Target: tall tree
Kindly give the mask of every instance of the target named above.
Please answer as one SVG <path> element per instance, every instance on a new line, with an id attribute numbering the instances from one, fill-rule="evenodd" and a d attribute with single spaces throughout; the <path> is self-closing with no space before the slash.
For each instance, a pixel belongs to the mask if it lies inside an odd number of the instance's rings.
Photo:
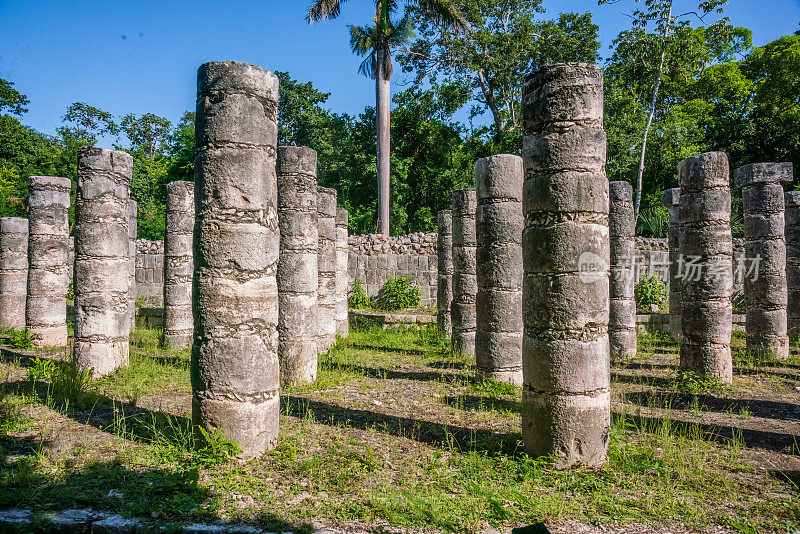
<path id="1" fill-rule="evenodd" d="M 656 41 L 659 57 L 655 74 L 651 96 L 644 128 L 641 137 L 641 143 L 636 182 L 636 195 L 634 205 L 635 219 L 638 220 L 641 204 L 646 153 L 649 133 L 656 115 L 656 108 L 659 101 L 659 93 L 662 82 L 669 43 L 670 35 L 675 33 L 675 28 L 685 28 L 691 26 L 692 19 L 698 19 L 701 25 L 705 23 L 704 17 L 710 13 L 721 14 L 728 0 L 704 0 L 699 3 L 698 10 L 676 15 L 673 11 L 673 0 L 634 0 L 643 3 L 644 8 L 635 10 L 632 16 L 634 30 L 645 31 L 650 23 L 655 23 L 656 35 L 660 37 Z M 724 32 L 727 28 L 727 18 L 721 18 L 709 28 L 714 32 Z M 617 0 L 599 0 L 599 4 L 615 3 Z"/>
<path id="2" fill-rule="evenodd" d="M 398 0 L 375 0 L 376 10 L 372 25 L 368 27 L 350 27 L 351 45 L 356 53 L 369 56 L 359 69 L 362 73 L 371 75 L 376 82 L 378 205 L 378 232 L 384 235 L 390 235 L 390 79 L 393 71 L 391 46 L 408 37 L 408 28 L 411 24 L 407 14 L 395 25 L 390 17 L 398 11 Z M 467 30 L 469 26 L 466 20 L 456 7 L 454 0 L 405 0 L 406 7 L 462 31 Z M 341 5 L 347 0 L 315 0 L 307 13 L 306 20 L 311 24 L 338 17 L 341 11 Z"/>
<path id="3" fill-rule="evenodd" d="M 537 16 L 545 11 L 540 0 L 457 0 L 456 5 L 469 22 L 472 31 L 463 35 L 421 13 L 416 13 L 418 36 L 413 45 L 399 54 L 398 59 L 406 72 L 414 72 L 418 84 L 426 79 L 435 84 L 440 77 L 460 84 L 472 91 L 472 100 L 478 104 L 471 110 L 471 118 L 489 112 L 492 118 L 495 140 L 501 144 L 498 148 L 507 150 L 520 145 L 522 79 L 525 74 L 547 63 L 562 61 L 595 61 L 599 50 L 598 27 L 592 23 L 591 14 L 564 13 L 555 20 L 537 20 Z"/>

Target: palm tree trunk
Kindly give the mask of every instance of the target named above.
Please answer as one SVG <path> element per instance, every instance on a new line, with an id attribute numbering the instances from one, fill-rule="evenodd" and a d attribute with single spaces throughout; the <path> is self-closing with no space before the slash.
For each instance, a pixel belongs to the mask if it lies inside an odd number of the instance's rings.
<path id="1" fill-rule="evenodd" d="M 670 2 L 663 33 L 663 47 L 653 94 L 651 103 L 643 136 L 642 149 L 641 149 L 637 179 L 636 197 L 634 208 L 634 220 L 638 221 L 640 211 L 643 181 L 643 175 L 645 168 L 645 159 L 647 143 L 649 132 L 652 125 L 656 109 L 658 95 L 663 74 L 666 51 L 666 38 L 669 33 L 672 6 L 672 2 Z"/>
<path id="2" fill-rule="evenodd" d="M 377 166 L 378 176 L 377 180 L 378 190 L 378 233 L 389 237 L 390 231 L 389 219 L 390 215 L 390 79 L 385 67 L 391 60 L 388 56 L 389 52 L 388 43 L 381 43 L 376 50 L 377 68 L 375 74 L 376 86 Z"/>

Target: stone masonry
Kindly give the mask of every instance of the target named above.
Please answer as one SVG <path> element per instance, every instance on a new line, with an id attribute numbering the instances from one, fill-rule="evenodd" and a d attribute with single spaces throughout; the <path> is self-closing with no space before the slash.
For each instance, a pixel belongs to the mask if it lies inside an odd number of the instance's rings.
<path id="1" fill-rule="evenodd" d="M 25 328 L 25 315 L 28 269 L 28 219 L 16 217 L 2 217 L 0 221 L 0 327 L 21 330 Z"/>
<path id="2" fill-rule="evenodd" d="M 475 223 L 477 204 L 475 189 L 462 189 L 452 192 L 452 214 L 453 298 L 451 305 L 451 338 L 453 351 L 470 356 L 475 356 L 476 310 L 477 279 L 476 272 L 476 247 L 477 243 Z"/>
<path id="3" fill-rule="evenodd" d="M 634 291 L 635 284 L 632 269 L 632 261 L 635 255 L 635 222 L 632 187 L 628 182 L 616 181 L 609 183 L 609 198 L 610 274 L 609 286 L 610 304 L 609 324 L 608 329 L 611 354 L 624 358 L 632 358 L 637 354 L 636 306 Z"/>
<path id="4" fill-rule="evenodd" d="M 75 332 L 74 349 L 75 359 L 81 368 L 92 369 L 95 377 L 105 376 L 128 364 L 129 355 L 131 272 L 129 228 L 130 222 L 130 188 L 133 164 L 132 156 L 124 152 L 91 147 L 79 150 L 74 237 L 75 254 L 74 275 L 75 309 Z"/>
<path id="5" fill-rule="evenodd" d="M 318 353 L 325 353 L 335 341 L 336 337 L 336 230 L 335 221 L 337 206 L 337 193 L 335 189 L 318 187 L 317 192 L 318 227 L 318 268 L 317 317 Z"/>
<path id="6" fill-rule="evenodd" d="M 705 378 L 717 379 L 725 383 L 732 382 L 731 336 L 732 332 L 732 304 L 731 299 L 733 283 L 732 259 L 733 249 L 730 226 L 731 198 L 729 187 L 729 171 L 727 154 L 721 152 L 708 152 L 679 162 L 678 171 L 681 191 L 680 200 L 680 251 L 685 262 L 691 261 L 700 271 L 684 277 L 681 284 L 681 315 L 682 337 L 680 353 L 680 368 Z"/>
<path id="7" fill-rule="evenodd" d="M 452 254 L 452 218 L 450 210 L 443 210 L 438 212 L 437 265 L 437 325 L 441 335 L 449 337 L 451 333 L 451 324 L 452 278 L 453 271 Z"/>
<path id="8" fill-rule="evenodd" d="M 523 355 L 522 432 L 525 450 L 533 456 L 551 455 L 558 466 L 604 464 L 609 443 L 610 413 L 610 368 L 607 326 L 609 315 L 609 233 L 608 226 L 609 192 L 605 171 L 606 137 L 603 127 L 603 76 L 600 68 L 586 63 L 560 63 L 543 68 L 526 76 L 523 85 L 524 144 L 523 151 L 525 170 L 523 205 L 526 226 L 523 235 L 523 308 L 524 330 Z"/>
<path id="9" fill-rule="evenodd" d="M 239 62 L 208 62 L 199 67 L 197 81 L 195 184 L 194 279 L 193 305 L 194 325 L 191 371 L 193 395 L 192 417 L 195 428 L 204 427 L 210 434 L 220 429 L 226 438 L 237 443 L 246 459 L 258 456 L 275 445 L 279 428 L 278 298 L 276 275 L 279 251 L 279 232 L 276 206 L 277 108 L 279 80 L 276 76 L 260 67 Z M 196 430 L 195 437 L 202 443 L 202 434 Z"/>
<path id="10" fill-rule="evenodd" d="M 69 248 L 69 214 L 71 181 L 66 177 L 31 176 L 28 201 L 29 213 L 28 270 L 26 312 L 26 326 L 36 338 L 35 343 L 40 346 L 67 346 L 66 304 L 69 282 L 68 252 Z"/>
<path id="11" fill-rule="evenodd" d="M 179 350 L 191 346 L 193 333 L 192 298 L 192 282 L 194 265 L 192 249 L 193 231 L 195 222 L 194 183 L 186 181 L 174 181 L 167 184 L 163 272 L 164 288 L 164 346 Z"/>
<path id="12" fill-rule="evenodd" d="M 476 163 L 476 192 L 477 196 L 476 229 L 477 244 L 476 253 L 476 268 L 477 278 L 475 355 L 478 376 L 508 382 L 518 386 L 522 386 L 522 233 L 523 225 L 522 204 L 523 162 L 519 156 L 503 154 L 480 159 Z"/>
<path id="13" fill-rule="evenodd" d="M 347 210 L 339 207 L 336 214 L 336 324 L 337 334 L 346 337 L 349 332 L 348 301 L 348 251 L 349 253 L 348 239 L 349 214 Z"/>
<path id="14" fill-rule="evenodd" d="M 317 377 L 317 331 L 318 247 L 317 183 L 317 153 L 308 147 L 281 146 L 278 150 L 278 212 L 281 246 L 277 275 L 279 299 L 279 313 L 278 330 L 279 340 L 278 353 L 280 366 L 281 384 L 290 386 L 313 382 Z"/>
<path id="15" fill-rule="evenodd" d="M 682 336 L 681 327 L 681 295 L 679 275 L 680 237 L 680 188 L 673 188 L 662 191 L 662 205 L 669 209 L 669 229 L 668 234 L 669 256 L 669 276 L 667 281 L 669 288 L 670 334 L 673 341 L 680 341 Z"/>
<path id="16" fill-rule="evenodd" d="M 744 280 L 746 311 L 746 350 L 750 353 L 771 355 L 780 359 L 788 358 L 789 340 L 787 333 L 787 305 L 786 250 L 784 210 L 784 192 L 781 183 L 792 181 L 792 163 L 756 163 L 739 167 L 734 174 L 735 187 L 742 189 L 744 218 L 745 256 L 748 262 L 758 262 L 758 271 L 745 273 Z"/>
<path id="17" fill-rule="evenodd" d="M 138 203 L 130 199 L 128 209 L 128 216 L 129 224 L 128 229 L 129 245 L 128 264 L 129 288 L 128 293 L 129 303 L 128 314 L 131 332 L 135 326 L 136 306 L 136 281 L 135 277 L 136 271 L 136 248 L 138 207 Z"/>
<path id="18" fill-rule="evenodd" d="M 349 236 L 348 270 L 349 288 L 351 289 L 357 277 L 368 296 L 375 297 L 388 279 L 400 276 L 406 276 L 420 287 L 422 306 L 435 306 L 437 301 L 437 234 L 419 232 L 403 236 L 385 236 L 374 234 Z"/>
<path id="19" fill-rule="evenodd" d="M 800 334 L 800 191 L 785 192 L 784 200 L 785 204 L 785 222 L 787 291 L 788 295 L 787 304 L 787 322 L 788 328 L 787 332 L 791 340 L 797 339 Z"/>

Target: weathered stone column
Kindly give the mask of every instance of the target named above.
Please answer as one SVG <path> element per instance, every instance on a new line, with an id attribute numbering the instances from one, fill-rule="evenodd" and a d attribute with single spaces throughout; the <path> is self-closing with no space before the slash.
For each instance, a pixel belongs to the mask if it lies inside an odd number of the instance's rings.
<path id="1" fill-rule="evenodd" d="M 522 433 L 526 451 L 533 456 L 552 455 L 559 466 L 603 464 L 609 442 L 610 412 L 610 370 L 608 332 L 609 300 L 609 234 L 608 225 L 609 193 L 605 170 L 606 136 L 603 127 L 603 76 L 600 67 L 583 63 L 560 63 L 540 69 L 526 76 L 523 87 L 524 142 L 523 155 L 525 170 L 523 205 L 526 226 L 523 235 L 523 318 L 525 327 L 523 345 Z"/>
<path id="2" fill-rule="evenodd" d="M 443 210 L 438 212 L 437 260 L 437 324 L 440 335 L 449 337 L 452 331 L 451 312 L 451 302 L 453 297 L 452 288 L 453 263 L 452 250 L 452 218 L 450 210 Z"/>
<path id="3" fill-rule="evenodd" d="M 476 163 L 476 192 L 477 200 L 476 223 L 476 271 L 477 275 L 475 352 L 478 377 L 495 379 L 522 386 L 522 239 L 523 221 L 522 206 L 523 162 L 519 156 L 503 154 L 480 159 Z"/>
<path id="4" fill-rule="evenodd" d="M 682 259 L 681 310 L 682 337 L 680 355 L 681 370 L 692 372 L 702 377 L 718 379 L 727 383 L 732 382 L 732 364 L 730 344 L 732 329 L 732 242 L 730 224 L 731 202 L 728 159 L 724 152 L 708 152 L 679 162 L 678 168 L 681 191 L 680 200 L 680 247 Z"/>
<path id="5" fill-rule="evenodd" d="M 277 275 L 279 299 L 279 320 L 278 324 L 280 373 L 282 384 L 290 386 L 313 382 L 317 375 L 317 310 L 318 264 L 317 165 L 317 153 L 308 147 L 283 146 L 278 148 L 278 215 L 280 230 L 281 247 Z"/>
<path id="6" fill-rule="evenodd" d="M 742 188 L 744 218 L 745 254 L 748 271 L 744 277 L 744 285 L 746 308 L 746 350 L 750 353 L 770 355 L 779 359 L 788 358 L 789 339 L 787 333 L 787 307 L 786 250 L 784 211 L 784 193 L 781 182 L 792 182 L 792 163 L 756 163 L 739 167 L 734 174 L 735 187 Z"/>
<path id="7" fill-rule="evenodd" d="M 25 328 L 28 267 L 28 219 L 16 217 L 2 217 L 0 221 L 0 327 L 21 330 Z"/>
<path id="8" fill-rule="evenodd" d="M 260 67 L 239 62 L 207 62 L 198 69 L 195 176 L 194 287 L 192 304 L 194 321 L 191 373 L 193 392 L 193 424 L 210 432 L 218 430 L 239 445 L 245 457 L 255 457 L 275 445 L 279 428 L 279 395 L 277 266 L 279 250 L 279 234 L 276 207 L 276 169 L 278 77 Z M 202 442 L 202 434 L 196 429 L 195 436 Z"/>
<path id="9" fill-rule="evenodd" d="M 788 335 L 791 340 L 797 339 L 800 334 L 800 191 L 785 192 L 784 200 L 785 204 L 785 231 L 787 262 L 786 270 L 788 299 L 787 304 L 787 313 Z"/>
<path id="10" fill-rule="evenodd" d="M 634 282 L 633 263 L 635 252 L 635 222 L 632 187 L 628 182 L 616 181 L 609 183 L 610 206 L 609 211 L 610 259 L 610 280 L 609 284 L 610 304 L 610 311 L 608 329 L 611 354 L 624 358 L 633 358 L 637 352 L 636 313 L 636 304 L 634 294 Z"/>
<path id="11" fill-rule="evenodd" d="M 475 356 L 476 310 L 477 278 L 476 273 L 476 248 L 477 242 L 475 220 L 477 205 L 475 189 L 462 189 L 452 192 L 452 251 L 453 273 L 452 278 L 453 298 L 451 305 L 452 348 L 456 352 L 471 356 Z"/>
<path id="12" fill-rule="evenodd" d="M 118 368 L 128 364 L 130 321 L 130 241 L 129 236 L 130 214 L 130 189 L 133 161 L 132 156 L 124 152 L 86 146 L 78 152 L 77 169 L 78 173 L 75 212 L 75 253 L 74 276 L 75 308 L 75 338 L 74 349 L 75 359 L 80 367 L 93 370 L 93 376 L 98 377 L 108 375 Z"/>
<path id="13" fill-rule="evenodd" d="M 349 213 L 346 209 L 338 208 L 336 214 L 336 290 L 336 320 L 337 334 L 346 337 L 349 333 L 348 300 L 348 237 Z"/>
<path id="14" fill-rule="evenodd" d="M 192 296 L 193 260 L 193 233 L 195 222 L 194 183 L 186 181 L 174 181 L 167 184 L 164 251 L 164 345 L 169 348 L 180 350 L 191 346 L 193 333 Z"/>
<path id="15" fill-rule="evenodd" d="M 317 295 L 318 353 L 324 353 L 335 343 L 336 337 L 336 228 L 335 223 L 337 199 L 337 190 L 318 186 L 317 206 L 318 216 L 318 291 Z"/>
<path id="16" fill-rule="evenodd" d="M 136 264 L 136 243 L 138 224 L 137 226 L 138 208 L 138 204 L 135 200 L 130 200 L 128 210 L 129 224 L 128 228 L 129 234 L 129 253 L 128 257 L 129 281 L 129 289 L 128 293 L 129 299 L 129 332 L 133 331 L 135 327 L 136 313 L 136 301 L 137 295 L 135 278 Z"/>
<path id="17" fill-rule="evenodd" d="M 682 336 L 681 325 L 681 295 L 679 269 L 680 247 L 680 230 L 679 226 L 680 202 L 680 188 L 673 188 L 662 191 L 662 205 L 669 209 L 669 230 L 668 237 L 669 259 L 669 300 L 670 322 L 670 335 L 673 341 L 680 341 Z"/>
<path id="18" fill-rule="evenodd" d="M 29 209 L 28 272 L 26 310 L 26 326 L 36 338 L 35 343 L 40 346 L 63 346 L 67 345 L 66 299 L 70 282 L 68 265 L 69 247 L 69 214 L 71 181 L 67 178 L 43 176 L 30 176 L 28 205 Z"/>

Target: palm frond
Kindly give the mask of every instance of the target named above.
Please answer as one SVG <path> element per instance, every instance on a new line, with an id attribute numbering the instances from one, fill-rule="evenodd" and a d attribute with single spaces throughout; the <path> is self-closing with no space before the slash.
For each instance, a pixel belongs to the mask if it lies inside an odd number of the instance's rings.
<path id="1" fill-rule="evenodd" d="M 373 50 L 376 41 L 375 36 L 375 28 L 372 26 L 363 26 L 347 25 L 350 35 L 350 45 L 353 52 L 361 56 L 363 56 L 369 53 Z"/>
<path id="2" fill-rule="evenodd" d="M 424 17 L 428 17 L 442 24 L 449 26 L 455 30 L 468 31 L 472 28 L 469 22 L 457 7 L 453 0 L 407 0 L 407 4 L 418 12 Z"/>
<path id="3" fill-rule="evenodd" d="M 327 19 L 333 19 L 338 17 L 341 11 L 341 5 L 348 0 L 317 0 L 310 6 L 306 16 L 306 21 L 310 24 L 314 24 L 319 23 Z"/>
<path id="4" fill-rule="evenodd" d="M 360 65 L 358 71 L 362 75 L 371 79 L 375 79 L 376 74 L 377 70 L 377 55 L 374 50 Z"/>
<path id="5" fill-rule="evenodd" d="M 391 47 L 398 47 L 406 44 L 414 37 L 414 20 L 410 13 L 406 13 L 396 25 L 393 25 L 392 31 L 389 37 L 389 43 Z"/>

